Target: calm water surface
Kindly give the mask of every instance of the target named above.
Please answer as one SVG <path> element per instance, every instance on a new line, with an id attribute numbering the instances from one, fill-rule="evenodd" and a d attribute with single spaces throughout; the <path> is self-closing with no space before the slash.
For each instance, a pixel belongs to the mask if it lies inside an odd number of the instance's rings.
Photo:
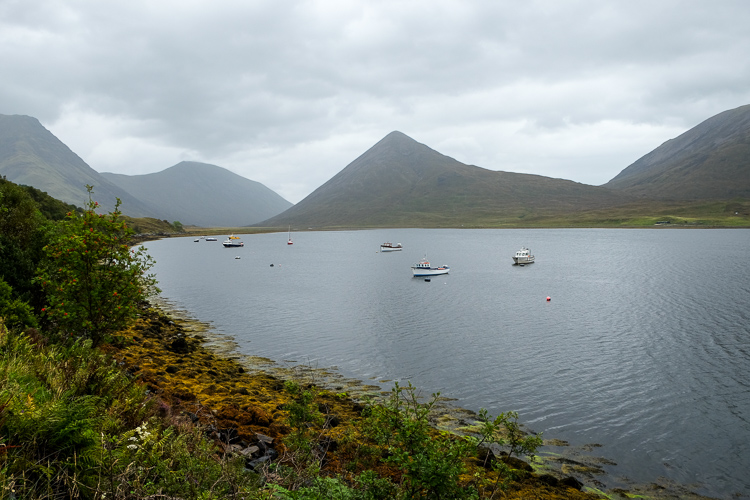
<path id="1" fill-rule="evenodd" d="M 595 453 L 617 463 L 603 481 L 653 482 L 661 477 L 697 487 L 701 493 L 719 497 L 750 497 L 750 231 L 657 229 L 463 230 L 404 229 L 343 232 L 294 232 L 294 246 L 286 245 L 286 233 L 244 236 L 245 248 L 225 249 L 218 243 L 179 238 L 146 243 L 165 299 L 234 338 L 242 353 L 322 367 L 336 366 L 344 376 L 366 380 L 408 380 L 428 392 L 439 391 L 469 410 L 518 411 L 529 428 L 574 444 L 602 444 Z M 449 264 L 452 273 L 427 281 L 411 277 L 410 266 L 426 254 L 433 264 Z M 529 246 L 538 261 L 530 266 L 513 266 L 511 256 L 522 246 Z M 378 253 L 380 242 L 402 242 L 402 252 Z"/>

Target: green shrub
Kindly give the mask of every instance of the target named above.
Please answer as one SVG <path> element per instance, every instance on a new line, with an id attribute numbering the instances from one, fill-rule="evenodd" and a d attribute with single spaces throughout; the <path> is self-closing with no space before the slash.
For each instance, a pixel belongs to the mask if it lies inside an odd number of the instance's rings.
<path id="1" fill-rule="evenodd" d="M 37 327 L 37 320 L 33 313 L 31 306 L 17 298 L 13 299 L 12 288 L 0 277 L 0 316 L 4 321 L 8 328 L 12 328 Z"/>
<path id="2" fill-rule="evenodd" d="M 129 249 L 128 242 L 132 231 L 121 218 L 119 198 L 114 211 L 107 215 L 97 214 L 98 203 L 90 199 L 87 209 L 81 214 L 69 212 L 67 218 L 59 223 L 57 233 L 45 248 L 46 259 L 39 271 L 38 281 L 47 295 L 48 305 L 42 310 L 48 319 L 66 335 L 89 338 L 96 345 L 109 334 L 123 327 L 137 314 L 139 303 L 156 290 L 154 276 L 146 273 L 154 263 L 143 247 Z M 90 197 L 93 187 L 87 186 Z"/>
<path id="3" fill-rule="evenodd" d="M 466 470 L 465 460 L 473 450 L 471 441 L 461 437 L 446 433 L 436 433 L 427 419 L 440 394 L 433 394 L 429 401 L 421 403 L 411 382 L 405 389 L 396 383 L 387 402 L 382 405 L 371 405 L 368 410 L 369 415 L 365 424 L 366 431 L 375 442 L 387 449 L 384 461 L 399 468 L 403 474 L 401 489 L 397 497 L 413 499 L 421 498 L 452 499 L 477 498 L 478 494 L 474 488 L 462 486 L 459 481 L 459 476 Z"/>

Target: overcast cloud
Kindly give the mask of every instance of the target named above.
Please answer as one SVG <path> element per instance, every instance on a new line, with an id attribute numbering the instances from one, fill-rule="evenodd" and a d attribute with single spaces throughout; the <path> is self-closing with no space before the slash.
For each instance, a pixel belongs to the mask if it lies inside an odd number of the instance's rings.
<path id="1" fill-rule="evenodd" d="M 0 0 L 0 113 L 32 115 L 97 171 L 138 174 L 161 171 L 183 160 L 210 162 L 264 184 L 295 204 L 394 129 L 462 162 L 490 169 L 542 175 L 601 185 L 644 154 L 719 112 L 750 103 L 750 4 L 747 0 L 691 1 L 663 0 L 519 0 L 515 1 L 375 0 L 210 0 Z"/>

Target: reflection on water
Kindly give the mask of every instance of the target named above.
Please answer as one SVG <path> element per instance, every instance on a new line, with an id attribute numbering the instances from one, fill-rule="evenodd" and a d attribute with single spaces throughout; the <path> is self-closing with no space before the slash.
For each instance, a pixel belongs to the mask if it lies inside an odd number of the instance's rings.
<path id="1" fill-rule="evenodd" d="M 296 233 L 294 246 L 286 246 L 286 234 L 244 235 L 245 248 L 228 250 L 215 243 L 182 238 L 147 243 L 164 297 L 234 338 L 241 352 L 282 361 L 290 360 L 319 367 L 336 366 L 344 376 L 370 381 L 409 380 L 429 393 L 439 391 L 469 409 L 487 408 L 491 413 L 514 409 L 533 430 L 580 445 L 601 443 L 600 453 L 618 464 L 616 473 L 644 483 L 662 476 L 684 483 L 702 483 L 704 493 L 725 497 L 750 491 L 750 423 L 750 313 L 750 230 L 573 230 L 412 230 Z M 426 254 L 431 261 L 450 265 L 450 275 L 432 277 L 430 282 L 411 277 L 410 266 Z M 534 265 L 513 266 L 511 256 L 524 245 L 537 257 Z M 378 253 L 382 241 L 400 241 L 405 246 L 402 252 Z"/>

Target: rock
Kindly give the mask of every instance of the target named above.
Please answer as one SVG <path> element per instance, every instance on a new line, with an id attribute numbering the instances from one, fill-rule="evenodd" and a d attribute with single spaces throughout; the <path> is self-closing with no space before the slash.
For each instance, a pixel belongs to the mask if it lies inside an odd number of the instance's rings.
<path id="1" fill-rule="evenodd" d="M 271 461 L 271 456 L 265 455 L 247 463 L 247 467 L 252 470 L 257 472 L 263 465 L 270 461 Z"/>
<path id="2" fill-rule="evenodd" d="M 327 415 L 326 418 L 325 427 L 327 428 L 331 428 L 336 427 L 340 425 L 341 421 L 340 417 L 337 415 Z"/>
<path id="3" fill-rule="evenodd" d="M 492 463 L 498 460 L 497 458 L 492 450 L 489 447 L 483 446 L 477 449 L 477 457 L 485 468 L 492 469 Z"/>
<path id="4" fill-rule="evenodd" d="M 256 433 L 256 438 L 258 442 L 262 448 L 270 448 L 270 445 L 274 442 L 274 438 L 268 436 L 260 433 Z"/>
<path id="5" fill-rule="evenodd" d="M 583 486 L 583 483 L 582 483 L 574 477 L 573 476 L 569 476 L 559 481 L 561 482 L 559 483 L 565 486 L 579 490 L 581 490 Z"/>
<path id="6" fill-rule="evenodd" d="M 540 475 L 537 479 L 541 482 L 550 486 L 557 487 L 560 481 L 555 477 L 549 474 L 542 474 L 544 475 Z"/>
<path id="7" fill-rule="evenodd" d="M 240 450 L 239 451 L 238 453 L 244 456 L 249 458 L 255 456 L 257 456 L 260 452 L 260 448 L 257 446 L 252 445 Z"/>
<path id="8" fill-rule="evenodd" d="M 525 471 L 529 472 L 533 472 L 533 468 L 527 463 L 515 457 L 504 456 L 502 459 L 507 465 L 513 469 Z"/>
<path id="9" fill-rule="evenodd" d="M 240 438 L 237 429 L 233 428 L 227 428 L 223 429 L 217 429 L 217 439 L 223 442 L 228 443 L 233 443 L 238 442 Z"/>
<path id="10" fill-rule="evenodd" d="M 173 352 L 180 354 L 186 354 L 190 352 L 190 346 L 185 337 L 179 336 L 172 341 L 169 346 L 169 349 Z"/>

